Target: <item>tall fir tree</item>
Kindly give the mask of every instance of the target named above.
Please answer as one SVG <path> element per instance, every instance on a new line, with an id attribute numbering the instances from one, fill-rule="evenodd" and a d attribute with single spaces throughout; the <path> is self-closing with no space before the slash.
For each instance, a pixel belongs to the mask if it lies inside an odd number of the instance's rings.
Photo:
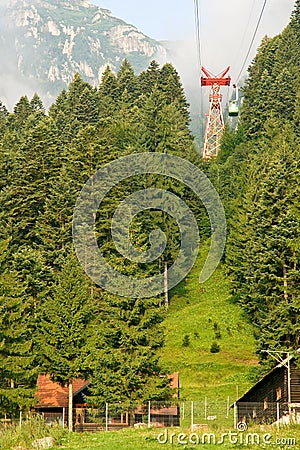
<path id="1" fill-rule="evenodd" d="M 90 352 L 90 325 L 94 318 L 95 312 L 95 305 L 91 293 L 90 287 L 85 275 L 75 256 L 71 253 L 66 259 L 62 269 L 57 275 L 55 283 L 52 288 L 52 292 L 45 298 L 38 312 L 37 344 L 38 348 L 38 357 L 42 372 L 50 375 L 52 380 L 58 382 L 63 386 L 68 386 L 69 398 L 69 431 L 73 430 L 73 383 L 74 379 L 88 376 L 90 370 L 87 364 L 87 356 Z"/>
<path id="2" fill-rule="evenodd" d="M 25 294 L 25 290 L 17 274 L 7 263 L 7 255 L 8 241 L 1 241 L 0 246 L 0 400 L 0 414 L 4 418 L 8 417 L 13 418 L 21 411 L 27 412 L 34 403 L 35 384 L 37 375 L 36 366 L 37 362 L 33 350 L 33 335 L 34 327 L 33 318 L 31 313 L 32 305 Z"/>

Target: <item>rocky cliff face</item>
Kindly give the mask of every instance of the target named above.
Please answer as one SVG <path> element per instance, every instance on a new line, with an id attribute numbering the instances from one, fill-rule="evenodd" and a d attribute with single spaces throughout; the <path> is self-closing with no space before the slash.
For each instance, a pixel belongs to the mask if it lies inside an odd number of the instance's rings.
<path id="1" fill-rule="evenodd" d="M 14 79 L 18 88 L 24 84 L 47 95 L 51 98 L 70 82 L 77 71 L 92 84 L 97 85 L 107 64 L 109 64 L 113 70 L 117 70 L 124 58 L 128 59 L 137 72 L 145 68 L 153 58 L 163 63 L 166 59 L 166 49 L 158 42 L 153 40 L 146 36 L 136 28 L 112 16 L 111 12 L 94 5 L 89 0 L 1 0 L 0 11 L 0 51 L 2 66 L 0 73 L 0 98 L 7 96 L 5 80 L 9 86 Z"/>

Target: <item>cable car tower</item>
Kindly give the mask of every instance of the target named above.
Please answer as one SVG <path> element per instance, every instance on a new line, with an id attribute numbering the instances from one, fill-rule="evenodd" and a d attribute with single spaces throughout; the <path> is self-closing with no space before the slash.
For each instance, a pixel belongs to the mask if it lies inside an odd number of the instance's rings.
<path id="1" fill-rule="evenodd" d="M 201 76 L 201 86 L 211 86 L 211 92 L 209 96 L 210 107 L 208 116 L 207 117 L 207 121 L 204 139 L 203 159 L 208 159 L 214 156 L 217 156 L 220 146 L 221 136 L 224 129 L 224 124 L 221 106 L 222 96 L 220 89 L 221 86 L 229 86 L 231 81 L 230 76 L 225 76 L 229 73 L 230 66 L 224 72 L 217 76 L 215 76 L 210 73 L 203 67 L 202 68 L 203 76 Z"/>

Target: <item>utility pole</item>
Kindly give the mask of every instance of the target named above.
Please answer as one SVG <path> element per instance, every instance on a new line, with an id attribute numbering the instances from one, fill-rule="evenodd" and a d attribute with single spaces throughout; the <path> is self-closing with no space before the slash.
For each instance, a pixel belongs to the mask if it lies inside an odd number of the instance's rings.
<path id="1" fill-rule="evenodd" d="M 290 359 L 290 352 L 286 351 L 264 350 L 264 351 L 279 363 L 283 365 L 287 370 L 287 387 L 288 405 L 289 417 L 291 423 L 291 380 Z M 283 354 L 287 356 L 284 359 L 281 355 Z"/>
<path id="2" fill-rule="evenodd" d="M 165 261 L 164 264 L 164 293 L 165 309 L 168 310 L 169 305 L 169 301 L 168 284 L 168 261 Z"/>

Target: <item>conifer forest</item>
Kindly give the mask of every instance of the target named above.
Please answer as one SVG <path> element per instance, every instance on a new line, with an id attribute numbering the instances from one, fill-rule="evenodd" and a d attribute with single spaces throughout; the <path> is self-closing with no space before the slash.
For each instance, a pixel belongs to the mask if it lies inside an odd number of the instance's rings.
<path id="1" fill-rule="evenodd" d="M 48 373 L 52 380 L 71 387 L 74 379 L 81 378 L 90 380 L 90 403 L 102 407 L 107 402 L 120 402 L 129 409 L 149 400 L 168 401 L 172 396 L 167 376 L 170 371 L 160 360 L 159 352 L 164 345 L 165 335 L 163 322 L 168 312 L 164 294 L 148 298 L 134 298 L 115 295 L 99 287 L 86 275 L 75 254 L 72 236 L 72 219 L 76 200 L 85 183 L 99 168 L 123 156 L 146 152 L 166 153 L 188 160 L 206 174 L 221 197 L 227 220 L 227 243 L 221 263 L 230 282 L 232 301 L 240 307 L 246 320 L 253 325 L 258 360 L 266 368 L 271 367 L 265 349 L 296 351 L 300 346 L 300 4 L 297 0 L 289 25 L 277 37 L 264 38 L 248 70 L 248 76 L 240 91 L 243 98 L 240 115 L 235 125 L 227 120 L 218 156 L 204 161 L 190 129 L 189 105 L 178 73 L 170 63 L 160 65 L 153 60 L 147 69 L 137 75 L 126 59 L 116 74 L 107 66 L 99 86 L 93 87 L 77 73 L 68 88 L 62 91 L 47 111 L 37 93 L 31 98 L 22 95 L 11 113 L 1 102 L 0 114 L 0 416 L 17 417 L 20 410 L 27 411 L 34 407 L 37 376 Z M 134 191 L 152 187 L 168 190 L 185 201 L 197 220 L 201 242 L 209 241 L 211 229 L 205 209 L 192 190 L 182 183 L 146 172 L 143 176 L 134 176 L 115 186 L 97 213 L 95 228 L 98 246 L 110 265 L 121 273 L 133 277 L 154 276 L 176 260 L 180 247 L 180 233 L 174 218 L 161 210 L 149 209 L 135 216 L 130 227 L 130 238 L 133 246 L 142 252 L 149 248 L 149 234 L 159 227 L 168 238 L 168 243 L 160 258 L 147 264 L 134 262 L 121 256 L 111 240 L 111 221 L 118 204 Z M 172 289 L 168 299 L 172 303 Z"/>

